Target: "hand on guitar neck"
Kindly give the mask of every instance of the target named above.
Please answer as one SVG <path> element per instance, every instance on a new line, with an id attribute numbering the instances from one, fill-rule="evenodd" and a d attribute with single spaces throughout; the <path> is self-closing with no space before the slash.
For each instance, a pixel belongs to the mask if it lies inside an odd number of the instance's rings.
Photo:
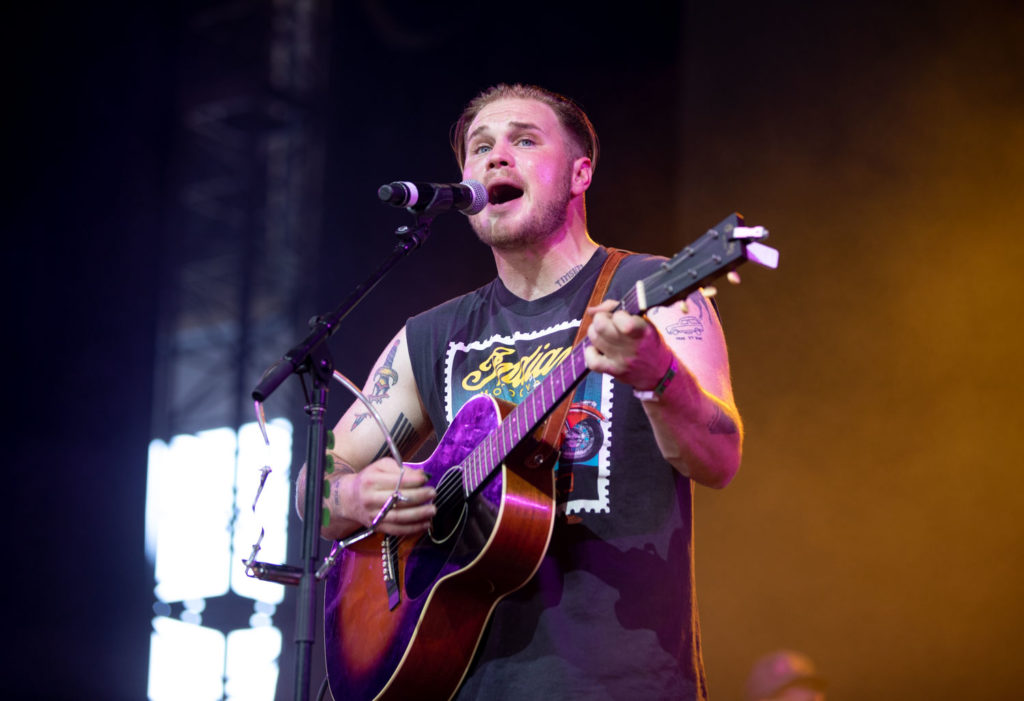
<path id="1" fill-rule="evenodd" d="M 619 301 L 606 300 L 599 305 L 588 309 L 592 319 L 588 334 L 590 344 L 585 351 L 587 366 L 591 371 L 609 374 L 616 379 L 640 390 L 653 389 L 664 375 L 674 355 L 673 351 L 667 347 L 657 329 L 642 316 L 619 309 Z"/>

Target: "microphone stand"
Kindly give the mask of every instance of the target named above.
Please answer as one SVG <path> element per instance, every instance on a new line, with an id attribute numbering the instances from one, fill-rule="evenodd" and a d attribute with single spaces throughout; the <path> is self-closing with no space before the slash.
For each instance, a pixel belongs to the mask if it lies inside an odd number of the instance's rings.
<path id="1" fill-rule="evenodd" d="M 324 470 L 327 440 L 324 422 L 329 386 L 334 367 L 326 340 L 337 331 L 340 323 L 369 293 L 400 260 L 423 244 L 429 236 L 429 225 L 437 214 L 447 209 L 442 203 L 435 207 L 429 206 L 422 211 L 409 210 L 417 217 L 414 227 L 402 226 L 394 231 L 399 240 L 389 257 L 329 315 L 315 317 L 311 320 L 312 332 L 270 367 L 252 393 L 253 399 L 263 403 L 291 374 L 310 375 L 312 388 L 307 397 L 306 412 L 309 417 L 307 444 L 307 473 L 301 555 L 302 568 L 254 562 L 252 568 L 257 578 L 299 586 L 299 594 L 296 606 L 296 642 L 297 646 L 295 700 L 302 701 L 308 700 L 316 617 L 316 577 L 320 532 Z"/>

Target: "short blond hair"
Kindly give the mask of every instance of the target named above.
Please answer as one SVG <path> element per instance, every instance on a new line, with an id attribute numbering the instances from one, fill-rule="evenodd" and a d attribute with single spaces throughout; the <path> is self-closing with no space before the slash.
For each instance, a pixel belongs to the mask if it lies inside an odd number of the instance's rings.
<path id="1" fill-rule="evenodd" d="M 596 132 L 590 120 L 582 109 L 570 98 L 538 86 L 532 85 L 502 83 L 484 90 L 469 102 L 452 128 L 451 135 L 451 144 L 460 168 L 464 167 L 469 126 L 481 110 L 487 105 L 498 100 L 512 98 L 535 100 L 551 107 L 562 126 L 567 132 L 576 151 L 575 157 L 584 156 L 590 157 L 592 169 L 596 169 L 599 150 L 599 144 Z"/>

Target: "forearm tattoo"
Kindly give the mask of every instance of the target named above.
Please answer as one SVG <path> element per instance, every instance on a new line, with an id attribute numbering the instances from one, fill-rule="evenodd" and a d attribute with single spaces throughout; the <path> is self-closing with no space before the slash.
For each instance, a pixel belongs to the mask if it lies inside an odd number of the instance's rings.
<path id="1" fill-rule="evenodd" d="M 401 412 L 390 430 L 390 434 L 395 443 L 400 454 L 404 456 L 417 437 L 413 425 Z M 372 460 L 377 460 L 391 453 L 389 449 L 386 441 Z"/>
<path id="2" fill-rule="evenodd" d="M 738 429 L 734 421 L 717 405 L 715 405 L 713 418 L 708 422 L 707 427 L 711 434 L 725 435 L 738 433 Z"/>
<path id="3" fill-rule="evenodd" d="M 325 492 L 323 496 L 324 501 L 330 505 L 332 511 L 336 514 L 342 514 L 341 491 L 341 483 L 339 479 L 326 479 L 324 486 Z M 342 474 L 355 474 L 356 470 L 350 465 L 342 460 L 334 453 L 330 453 L 333 463 L 332 475 L 340 476 Z"/>

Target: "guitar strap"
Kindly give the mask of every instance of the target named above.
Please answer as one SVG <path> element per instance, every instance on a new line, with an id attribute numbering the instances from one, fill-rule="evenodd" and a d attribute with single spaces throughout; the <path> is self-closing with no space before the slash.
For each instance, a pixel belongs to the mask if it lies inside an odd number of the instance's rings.
<path id="1" fill-rule="evenodd" d="M 564 434 L 564 422 L 572 402 L 572 392 L 552 412 L 538 432 L 538 437 L 542 445 L 558 450 Z M 587 308 L 598 305 L 603 300 L 615 271 L 622 259 L 632 252 L 616 248 L 609 248 L 607 257 L 596 281 Z M 579 344 L 586 335 L 592 316 L 584 314 L 573 343 L 574 347 Z M 536 460 L 533 464 L 541 462 Z"/>

